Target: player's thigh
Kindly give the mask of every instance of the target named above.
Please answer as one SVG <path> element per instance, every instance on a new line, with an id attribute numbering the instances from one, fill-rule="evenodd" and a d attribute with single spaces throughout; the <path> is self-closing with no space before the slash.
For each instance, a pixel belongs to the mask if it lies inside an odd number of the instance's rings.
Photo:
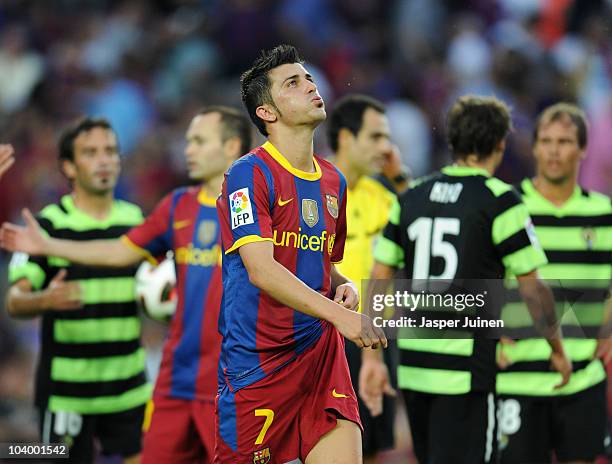
<path id="1" fill-rule="evenodd" d="M 343 339 L 332 326 L 324 332 L 322 338 L 313 349 L 306 353 L 297 361 L 296 370 L 307 374 L 303 381 L 308 384 L 310 389 L 302 406 L 300 418 L 300 455 L 303 461 L 323 437 L 337 427 L 338 419 L 343 419 L 356 424 L 361 430 L 361 425 L 357 397 L 352 385 L 345 353 Z"/>
<path id="2" fill-rule="evenodd" d="M 231 392 L 228 387 L 223 388 L 218 395 L 216 405 L 216 428 L 215 463 L 231 464 L 277 462 L 281 463 L 295 461 L 299 456 L 300 445 L 299 428 L 299 421 L 301 402 L 300 385 L 295 385 L 282 375 L 280 377 L 290 383 L 276 382 L 278 376 L 274 374 L 236 392 Z"/>
<path id="3" fill-rule="evenodd" d="M 207 463 L 212 462 L 214 457 L 215 435 L 214 417 L 215 413 L 215 406 L 213 402 L 209 401 L 202 401 L 194 400 L 192 403 L 192 417 L 196 427 L 200 442 L 203 448 L 203 457 L 202 462 Z"/>
<path id="4" fill-rule="evenodd" d="M 521 464 L 527 462 L 549 462 L 551 458 L 552 443 L 551 439 L 552 425 L 551 420 L 552 398 L 539 398 L 503 396 L 498 399 L 498 416 L 500 459 L 501 464 Z"/>
<path id="5" fill-rule="evenodd" d="M 63 443 L 68 446 L 70 458 L 69 462 L 92 462 L 94 458 L 94 416 L 82 415 L 75 412 L 40 410 L 39 423 L 41 442 L 45 444 L 52 443 Z M 65 458 L 57 460 L 50 460 L 46 462 L 66 462 Z"/>
<path id="6" fill-rule="evenodd" d="M 472 392 L 467 394 L 457 395 L 436 395 L 432 402 L 429 426 L 428 464 L 445 464 L 449 463 L 462 464 L 496 463 L 497 458 L 496 402 L 493 393 L 480 393 Z"/>
<path id="7" fill-rule="evenodd" d="M 142 464 L 185 463 L 199 462 L 204 453 L 192 416 L 191 401 L 187 400 L 161 397 L 157 397 L 152 400 L 152 413 L 148 429 L 144 431 L 143 439 Z M 212 428 L 213 420 L 212 414 L 209 418 Z"/>
<path id="8" fill-rule="evenodd" d="M 588 389 L 570 396 L 557 399 L 553 408 L 553 441 L 558 460 L 562 463 L 577 462 L 593 462 L 597 456 L 604 453 L 605 443 L 608 436 L 607 425 L 607 401 L 606 394 L 608 382 L 604 381 Z"/>
<path id="9" fill-rule="evenodd" d="M 361 437 L 361 431 L 358 425 L 354 422 L 342 419 L 337 419 L 337 425 L 330 431 L 323 435 L 317 443 L 312 449 L 306 458 L 305 464 L 362 464 Z"/>
<path id="10" fill-rule="evenodd" d="M 142 448 L 142 427 L 144 419 L 145 406 L 144 404 L 128 410 L 115 413 L 103 414 L 96 415 L 95 430 L 95 434 L 101 445 L 103 454 L 116 455 L 120 455 L 124 457 L 131 457 L 139 454 Z"/>

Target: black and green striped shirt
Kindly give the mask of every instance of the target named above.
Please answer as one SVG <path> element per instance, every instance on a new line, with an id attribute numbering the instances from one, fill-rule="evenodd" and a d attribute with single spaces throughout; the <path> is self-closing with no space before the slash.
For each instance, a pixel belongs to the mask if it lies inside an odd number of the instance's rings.
<path id="1" fill-rule="evenodd" d="M 35 290 L 44 289 L 61 268 L 67 269 L 67 280 L 78 280 L 82 288 L 83 308 L 69 311 L 47 311 L 42 317 L 41 346 L 36 385 L 36 405 L 53 411 L 69 411 L 85 414 L 109 413 L 126 410 L 144 404 L 150 396 L 151 388 L 145 377 L 145 353 L 140 343 L 141 325 L 135 302 L 134 279 L 135 268 L 99 268 L 77 265 L 56 257 L 32 257 L 16 252 L 9 268 L 9 279 L 13 283 L 26 278 Z M 59 203 L 46 206 L 37 217 L 46 234 L 56 238 L 75 240 L 108 239 L 120 237 L 133 226 L 142 222 L 142 214 L 138 206 L 122 201 L 114 201 L 109 218 L 97 221 L 76 208 L 71 196 L 63 196 Z"/>
<path id="2" fill-rule="evenodd" d="M 577 186 L 571 196 L 561 208 L 551 203 L 538 192 L 530 180 L 526 179 L 520 185 L 519 190 L 533 220 L 536 233 L 548 259 L 548 264 L 539 269 L 540 276 L 552 286 L 557 302 L 558 316 L 562 322 L 565 348 L 573 363 L 574 370 L 569 383 L 561 389 L 552 388 L 560 382 L 560 374 L 550 370 L 548 360 L 552 351 L 544 339 L 536 338 L 527 310 L 515 291 L 509 292 L 509 302 L 503 307 L 502 316 L 511 335 L 520 340 L 514 346 L 504 346 L 504 353 L 514 363 L 497 376 L 497 393 L 510 395 L 553 396 L 573 394 L 586 389 L 606 379 L 606 372 L 600 360 L 593 360 L 598 334 L 604 318 L 605 300 L 608 296 L 612 277 L 612 205 L 609 197 L 595 192 L 589 192 Z"/>
<path id="3" fill-rule="evenodd" d="M 530 228 L 530 221 L 527 209 L 514 189 L 482 169 L 452 166 L 416 182 L 412 188 L 402 194 L 390 212 L 390 220 L 376 246 L 375 259 L 384 264 L 398 268 L 403 267 L 408 279 L 444 279 L 456 282 L 466 279 L 502 279 L 508 270 L 519 275 L 531 272 L 547 261 Z M 467 336 L 463 338 L 439 339 L 402 338 L 399 332 L 400 364 L 398 371 L 398 383 L 401 388 L 440 394 L 463 394 L 472 391 L 492 391 L 495 386 L 495 341 L 484 337 Z"/>

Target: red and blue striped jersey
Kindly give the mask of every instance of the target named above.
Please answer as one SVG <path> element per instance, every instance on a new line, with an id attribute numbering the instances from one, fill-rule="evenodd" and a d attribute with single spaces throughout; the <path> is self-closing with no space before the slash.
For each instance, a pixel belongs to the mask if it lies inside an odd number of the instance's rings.
<path id="1" fill-rule="evenodd" d="M 274 245 L 274 258 L 311 288 L 327 297 L 331 296 L 331 264 L 342 260 L 346 235 L 346 179 L 331 163 L 314 156 L 315 172 L 309 173 L 294 168 L 269 141 L 260 147 L 236 161 L 226 174 L 221 196 L 217 201 L 224 250 L 223 267 L 223 298 L 219 323 L 219 329 L 223 337 L 219 370 L 219 384 L 226 382 L 234 391 L 247 386 L 269 375 L 288 363 L 315 343 L 322 334 L 322 321 L 285 306 L 250 283 L 247 271 L 237 250 L 242 245 L 257 241 L 271 241 Z"/>
<path id="2" fill-rule="evenodd" d="M 203 189 L 192 187 L 176 189 L 164 198 L 142 225 L 132 228 L 124 237 L 128 243 L 135 245 L 151 257 L 163 256 L 168 250 L 173 250 L 176 269 L 178 298 L 176 311 L 171 321 L 167 340 L 164 346 L 162 360 L 154 394 L 178 398 L 214 401 L 217 390 L 217 370 L 221 339 L 218 330 L 218 319 L 222 293 L 220 259 L 221 255 L 219 223 L 214 199 L 207 196 Z"/>

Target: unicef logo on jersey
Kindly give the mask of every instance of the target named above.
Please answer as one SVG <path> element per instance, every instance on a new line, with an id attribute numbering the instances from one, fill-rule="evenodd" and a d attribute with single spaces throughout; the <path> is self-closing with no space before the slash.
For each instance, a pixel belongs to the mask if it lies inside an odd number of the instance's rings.
<path id="1" fill-rule="evenodd" d="M 248 188 L 243 188 L 233 192 L 229 196 L 229 200 L 231 216 L 231 227 L 234 229 L 240 226 L 254 223 L 252 208 L 252 204 L 249 195 Z"/>

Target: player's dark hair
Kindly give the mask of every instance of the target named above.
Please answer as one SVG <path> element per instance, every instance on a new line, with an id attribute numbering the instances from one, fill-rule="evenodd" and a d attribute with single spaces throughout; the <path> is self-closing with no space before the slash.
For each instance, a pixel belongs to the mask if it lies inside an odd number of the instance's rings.
<path id="1" fill-rule="evenodd" d="M 479 161 L 486 159 L 491 155 L 499 143 L 504 140 L 513 129 L 509 107 L 502 101 L 494 97 L 486 97 L 467 95 L 459 98 L 452 106 L 447 116 L 447 138 L 452 154 L 453 159 L 462 159 L 471 154 L 476 154 Z"/>
<path id="2" fill-rule="evenodd" d="M 344 128 L 348 129 L 355 137 L 362 128 L 363 120 L 363 116 L 367 109 L 371 108 L 380 113 L 385 113 L 385 108 L 383 103 L 376 99 L 363 94 L 352 94 L 342 98 L 335 104 L 327 123 L 327 129 L 328 141 L 333 151 L 336 152 L 338 148 L 338 136 L 341 129 Z"/>
<path id="3" fill-rule="evenodd" d="M 296 48 L 290 45 L 283 44 L 277 46 L 270 50 L 262 50 L 261 54 L 254 62 L 250 69 L 243 73 L 240 80 L 241 84 L 241 97 L 251 120 L 262 135 L 268 136 L 264 121 L 256 115 L 256 109 L 263 104 L 270 104 L 277 109 L 270 92 L 271 83 L 268 73 L 273 69 L 284 64 L 303 63 Z"/>
<path id="4" fill-rule="evenodd" d="M 563 121 L 569 119 L 576 128 L 577 132 L 578 145 L 582 150 L 586 147 L 588 140 L 588 124 L 586 114 L 578 106 L 565 102 L 561 102 L 545 108 L 538 117 L 534 130 L 534 143 L 537 141 L 539 128 L 543 125 L 558 121 Z"/>
<path id="5" fill-rule="evenodd" d="M 221 127 L 221 140 L 224 142 L 231 138 L 238 137 L 240 141 L 240 154 L 246 154 L 252 146 L 252 131 L 247 117 L 240 111 L 231 107 L 220 105 L 212 105 L 203 107 L 197 113 L 201 115 L 213 113 L 217 113 L 220 115 Z"/>
<path id="6" fill-rule="evenodd" d="M 90 131 L 95 128 L 101 128 L 114 132 L 113 128 L 108 120 L 104 118 L 83 117 L 64 129 L 60 135 L 58 144 L 59 158 L 60 161 L 67 160 L 74 161 L 74 141 L 81 133 Z"/>

